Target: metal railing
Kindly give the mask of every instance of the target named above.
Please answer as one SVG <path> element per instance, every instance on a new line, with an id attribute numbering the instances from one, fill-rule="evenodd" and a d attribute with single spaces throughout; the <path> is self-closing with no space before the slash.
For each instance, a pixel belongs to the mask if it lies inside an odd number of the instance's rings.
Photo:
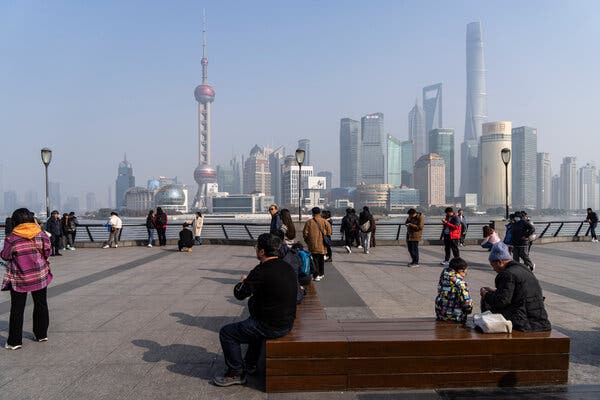
<path id="1" fill-rule="evenodd" d="M 270 224 L 266 222 L 262 223 L 232 222 L 204 222 L 202 233 L 202 239 L 239 240 L 255 240 L 261 234 L 269 231 Z M 587 237 L 590 231 L 588 223 L 579 221 L 549 221 L 535 223 L 538 238 L 551 237 Z M 85 223 L 78 226 L 76 237 L 76 242 L 94 242 L 101 243 L 107 240 L 109 234 L 104 224 L 91 224 Z M 406 233 L 406 226 L 400 222 L 381 221 L 376 224 L 376 236 L 378 240 L 404 240 Z M 121 232 L 121 241 L 135 240 L 142 241 L 147 239 L 147 229 L 144 223 L 125 223 Z M 441 223 L 427 222 L 424 227 L 423 240 L 436 240 L 440 238 Z M 483 238 L 483 226 L 488 224 L 484 222 L 474 222 L 468 224 L 466 239 L 478 240 Z M 166 232 L 167 239 L 177 239 L 182 224 L 168 224 Z M 339 221 L 334 221 L 332 240 L 341 240 L 340 225 Z M 0 241 L 5 238 L 4 223 L 0 223 Z M 301 232 L 297 232 L 297 236 L 301 237 Z"/>

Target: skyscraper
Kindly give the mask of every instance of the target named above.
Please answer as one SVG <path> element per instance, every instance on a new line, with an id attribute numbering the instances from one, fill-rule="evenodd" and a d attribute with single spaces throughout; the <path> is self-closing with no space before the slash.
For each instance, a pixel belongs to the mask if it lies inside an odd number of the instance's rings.
<path id="1" fill-rule="evenodd" d="M 271 193 L 274 197 L 275 204 L 280 204 L 281 200 L 281 169 L 283 161 L 285 157 L 285 148 L 281 146 L 269 153 L 269 170 L 271 174 Z M 310 150 L 310 144 L 308 140 L 305 141 L 308 143 L 304 143 Z M 300 147 L 300 143 L 302 140 L 299 143 L 299 149 Z M 308 155 L 308 152 L 305 153 Z"/>
<path id="2" fill-rule="evenodd" d="M 591 208 L 597 211 L 600 207 L 600 191 L 598 170 L 594 164 L 587 163 L 587 164 L 579 169 L 579 209 L 584 209 Z"/>
<path id="3" fill-rule="evenodd" d="M 429 145 L 431 152 L 437 154 L 443 158 L 445 162 L 445 188 L 446 202 L 449 203 L 453 202 L 454 198 L 454 172 L 455 148 L 454 129 L 436 129 L 431 130 L 429 134 Z"/>
<path id="4" fill-rule="evenodd" d="M 566 210 L 575 210 L 579 207 L 578 194 L 578 179 L 576 163 L 576 157 L 564 157 L 560 169 L 560 208 Z"/>
<path id="5" fill-rule="evenodd" d="M 427 154 L 427 141 L 425 127 L 425 118 L 422 107 L 418 103 L 418 99 L 415 100 L 415 105 L 409 113 L 408 120 L 409 140 L 413 141 L 413 160 L 418 160 L 423 155 Z"/>
<path id="6" fill-rule="evenodd" d="M 421 157 L 415 164 L 414 174 L 415 186 L 419 191 L 420 201 L 421 206 L 425 207 L 436 206 L 441 206 L 446 204 L 445 182 L 445 162 L 442 157 L 434 153 L 430 153 Z"/>
<path id="7" fill-rule="evenodd" d="M 487 117 L 486 88 L 486 73 L 484 59 L 481 22 L 475 22 L 467 24 L 466 43 L 466 108 L 464 141 L 461 147 L 461 195 L 467 193 L 479 193 L 479 173 L 478 168 L 480 164 L 477 160 L 478 155 L 478 141 L 482 133 L 482 124 Z"/>
<path id="8" fill-rule="evenodd" d="M 135 187 L 135 178 L 133 174 L 132 164 L 127 160 L 126 155 L 124 155 L 124 160 L 119 163 L 118 170 L 118 176 L 116 180 L 116 188 L 115 192 L 116 196 L 115 199 L 116 209 L 121 209 L 124 205 L 124 196 L 126 191 L 130 188 Z"/>
<path id="9" fill-rule="evenodd" d="M 552 207 L 552 183 L 551 162 L 550 153 L 537 153 L 537 209 L 548 209 Z"/>
<path id="10" fill-rule="evenodd" d="M 49 192 L 50 210 L 61 210 L 62 204 L 61 192 L 60 183 L 49 181 Z"/>
<path id="11" fill-rule="evenodd" d="M 560 202 L 561 204 L 561 191 L 560 193 L 561 185 L 561 180 L 560 175 L 554 175 L 551 179 L 551 190 L 552 208 L 560 209 L 561 207 Z"/>
<path id="12" fill-rule="evenodd" d="M 86 211 L 93 211 L 97 210 L 96 196 L 94 192 L 89 192 L 87 193 L 86 194 Z"/>
<path id="13" fill-rule="evenodd" d="M 198 103 L 198 117 L 199 145 L 198 152 L 199 158 L 198 165 L 194 172 L 194 178 L 198 185 L 198 190 L 194 200 L 194 207 L 204 210 L 208 208 L 208 185 L 216 182 L 216 170 L 210 167 L 211 159 L 210 145 L 211 139 L 211 107 L 215 97 L 215 90 L 207 83 L 207 72 L 208 60 L 206 56 L 206 24 L 203 16 L 202 39 L 202 57 L 201 61 L 202 69 L 202 81 L 200 85 L 196 87 L 194 92 L 195 98 Z"/>
<path id="14" fill-rule="evenodd" d="M 361 118 L 362 145 L 361 164 L 361 182 L 368 184 L 383 184 L 385 180 L 384 171 L 385 170 L 383 144 L 384 116 L 382 113 L 372 113 Z"/>
<path id="15" fill-rule="evenodd" d="M 505 170 L 505 166 L 501 158 L 501 149 L 506 148 L 511 149 L 511 133 L 512 123 L 508 121 L 498 121 L 483 124 L 480 150 L 481 174 L 480 180 L 481 184 L 481 203 L 484 209 L 489 208 L 501 208 L 505 207 L 506 186 Z M 508 164 L 508 180 L 509 206 L 511 203 L 511 188 L 512 162 Z"/>
<path id="16" fill-rule="evenodd" d="M 286 156 L 283 161 L 281 169 L 281 191 L 282 195 L 280 204 L 291 209 L 297 209 L 298 205 L 299 186 L 298 188 L 299 167 L 294 156 Z M 303 192 L 308 189 L 308 177 L 313 175 L 313 166 L 303 166 L 301 171 L 302 175 L 302 184 Z M 302 193 L 301 198 L 303 203 L 306 197 L 305 193 Z"/>
<path id="17" fill-rule="evenodd" d="M 537 140 L 537 129 L 529 127 L 524 126 L 512 128 L 512 153 L 511 157 L 512 169 L 512 186 L 513 190 L 512 198 L 513 207 L 518 208 L 535 208 L 537 205 Z"/>
<path id="18" fill-rule="evenodd" d="M 310 143 L 310 139 L 301 139 L 299 140 L 298 141 L 298 148 L 304 150 L 305 152 L 305 157 L 304 161 L 303 166 L 306 165 L 307 166 L 312 165 L 311 163 L 311 159 L 310 154 L 311 156 Z"/>
<path id="19" fill-rule="evenodd" d="M 401 141 L 395 137 L 391 135 L 387 135 L 386 148 L 387 152 L 386 156 L 387 164 L 387 183 L 396 186 L 401 186 L 402 182 L 402 152 Z"/>
<path id="20" fill-rule="evenodd" d="M 269 159 L 268 154 L 262 147 L 255 145 L 251 151 L 250 156 L 246 159 L 244 169 L 244 190 L 246 194 L 262 193 L 268 196 L 271 196 L 271 174 L 269 168 Z"/>
<path id="21" fill-rule="evenodd" d="M 401 142 L 401 184 L 410 187 L 414 187 L 414 166 L 415 162 L 414 153 L 414 145 L 412 140 L 408 140 Z"/>
<path id="22" fill-rule="evenodd" d="M 428 136 L 432 129 L 439 129 L 443 127 L 442 98 L 442 82 L 423 88 L 423 108 L 425 119 L 425 129 L 426 151 L 431 152 L 429 147 Z"/>
<path id="23" fill-rule="evenodd" d="M 361 171 L 360 167 L 361 161 L 361 145 L 362 143 L 360 125 L 359 121 L 353 120 L 349 118 L 343 118 L 340 122 L 340 187 L 354 187 L 360 183 L 361 177 Z"/>

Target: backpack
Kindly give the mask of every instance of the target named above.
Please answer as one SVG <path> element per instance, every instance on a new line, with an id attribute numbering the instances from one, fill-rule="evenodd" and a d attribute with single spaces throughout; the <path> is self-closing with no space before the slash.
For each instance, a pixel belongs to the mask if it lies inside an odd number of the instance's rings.
<path id="1" fill-rule="evenodd" d="M 156 214 L 156 221 L 158 225 L 162 226 L 166 225 L 167 221 L 166 213 Z"/>
<path id="2" fill-rule="evenodd" d="M 301 259 L 302 263 L 300 270 L 299 276 L 307 276 L 311 274 L 313 270 L 312 265 L 312 259 L 310 253 L 304 250 L 299 250 L 298 253 Z"/>

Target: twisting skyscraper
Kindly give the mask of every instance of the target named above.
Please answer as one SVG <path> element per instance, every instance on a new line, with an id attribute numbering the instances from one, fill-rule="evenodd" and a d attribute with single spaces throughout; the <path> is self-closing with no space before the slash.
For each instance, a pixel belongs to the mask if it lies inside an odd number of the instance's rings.
<path id="1" fill-rule="evenodd" d="M 481 136 L 483 123 L 487 116 L 486 93 L 486 74 L 484 60 L 482 34 L 480 21 L 467 24 L 466 45 L 466 78 L 467 85 L 466 108 L 464 141 L 461 147 L 461 184 L 460 193 L 479 193 L 479 188 L 477 184 L 479 175 L 478 166 L 478 141 Z"/>
<path id="2" fill-rule="evenodd" d="M 211 105 L 215 97 L 215 92 L 211 86 L 207 83 L 207 72 L 208 60 L 206 57 L 206 25 L 204 17 L 203 24 L 202 37 L 203 41 L 202 48 L 202 57 L 201 61 L 202 69 L 202 83 L 196 87 L 194 93 L 198 106 L 199 151 L 199 161 L 198 166 L 194 172 L 194 178 L 198 185 L 198 191 L 194 200 L 194 206 L 198 209 L 206 209 L 209 207 L 208 200 L 208 185 L 216 182 L 216 170 L 210 167 L 211 160 L 210 155 L 211 123 Z"/>

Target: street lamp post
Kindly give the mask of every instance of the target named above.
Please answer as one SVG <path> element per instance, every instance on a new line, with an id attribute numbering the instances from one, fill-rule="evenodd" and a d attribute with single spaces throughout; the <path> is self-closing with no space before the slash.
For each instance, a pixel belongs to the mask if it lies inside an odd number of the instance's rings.
<path id="1" fill-rule="evenodd" d="M 302 190 L 301 169 L 305 159 L 305 150 L 299 148 L 296 150 L 295 155 L 299 168 L 298 183 L 298 216 L 300 222 L 302 219 Z"/>
<path id="2" fill-rule="evenodd" d="M 52 151 L 48 148 L 42 148 L 41 151 L 41 158 L 43 163 L 45 167 L 45 181 L 46 203 L 46 209 L 47 215 L 45 216 L 49 219 L 50 215 L 49 188 L 48 173 L 48 167 L 51 161 L 52 157 Z"/>
<path id="3" fill-rule="evenodd" d="M 508 169 L 508 165 L 510 161 L 511 157 L 511 150 L 508 148 L 503 148 L 501 151 L 501 157 L 503 162 L 505 166 L 505 197 L 506 213 L 505 217 L 507 221 L 509 218 L 509 202 Z"/>

